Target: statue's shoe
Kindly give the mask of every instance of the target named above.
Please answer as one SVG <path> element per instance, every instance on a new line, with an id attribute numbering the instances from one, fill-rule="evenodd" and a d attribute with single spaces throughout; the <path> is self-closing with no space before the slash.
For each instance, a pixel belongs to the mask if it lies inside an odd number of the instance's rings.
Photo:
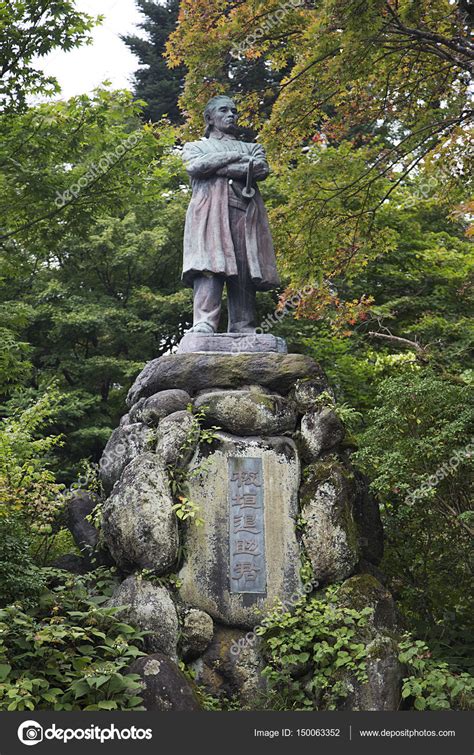
<path id="1" fill-rule="evenodd" d="M 214 335 L 215 332 L 213 327 L 208 323 L 204 322 L 200 322 L 193 326 L 188 332 L 193 333 L 200 333 L 208 335 Z"/>

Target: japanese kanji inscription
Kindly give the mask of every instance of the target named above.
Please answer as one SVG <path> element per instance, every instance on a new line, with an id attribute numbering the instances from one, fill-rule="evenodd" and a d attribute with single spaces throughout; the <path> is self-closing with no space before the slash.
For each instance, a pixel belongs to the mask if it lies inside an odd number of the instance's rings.
<path id="1" fill-rule="evenodd" d="M 229 488 L 229 529 L 230 551 L 230 593 L 239 593 L 266 594 L 266 587 L 265 539 L 264 528 L 264 488 L 262 462 L 261 458 L 252 458 L 228 457 Z"/>

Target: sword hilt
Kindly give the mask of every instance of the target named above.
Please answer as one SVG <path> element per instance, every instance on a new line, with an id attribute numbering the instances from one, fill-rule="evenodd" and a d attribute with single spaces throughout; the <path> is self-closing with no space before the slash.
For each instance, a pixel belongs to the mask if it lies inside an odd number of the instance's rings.
<path id="1" fill-rule="evenodd" d="M 245 198 L 250 199 L 255 196 L 255 189 L 253 186 L 253 177 L 254 161 L 251 157 L 248 164 L 247 173 L 246 187 L 242 190 L 242 194 Z"/>

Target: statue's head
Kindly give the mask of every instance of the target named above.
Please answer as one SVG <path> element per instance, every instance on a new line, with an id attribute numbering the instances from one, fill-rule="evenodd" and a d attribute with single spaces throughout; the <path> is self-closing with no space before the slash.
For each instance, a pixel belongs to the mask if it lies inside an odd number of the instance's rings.
<path id="1" fill-rule="evenodd" d="M 234 133 L 236 129 L 238 117 L 238 113 L 237 108 L 233 100 L 229 97 L 225 95 L 219 95 L 209 100 L 204 111 L 204 118 L 206 125 L 206 129 L 205 136 L 208 137 L 215 128 L 224 133 Z"/>

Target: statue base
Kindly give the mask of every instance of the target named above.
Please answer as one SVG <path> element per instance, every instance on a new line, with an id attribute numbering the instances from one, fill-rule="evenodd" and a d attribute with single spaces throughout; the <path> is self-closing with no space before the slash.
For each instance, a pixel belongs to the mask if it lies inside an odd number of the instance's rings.
<path id="1" fill-rule="evenodd" d="M 253 711 L 266 692 L 262 670 L 267 662 L 261 643 L 252 630 L 269 614 L 290 610 L 306 593 L 324 601 L 328 584 L 339 584 L 338 605 L 356 610 L 370 606 L 374 612 L 364 628 L 354 628 L 356 641 L 367 647 L 367 681 L 357 680 L 350 669 L 342 669 L 349 694 L 339 705 L 346 710 L 397 710 L 399 705 L 403 670 L 398 659 L 398 620 L 392 597 L 378 580 L 378 566 L 383 554 L 383 531 L 377 503 L 370 494 L 365 480 L 352 465 L 343 426 L 333 407 L 320 397 L 330 390 L 322 370 L 311 358 L 301 354 L 261 353 L 202 353 L 205 348 L 240 346 L 248 336 L 187 334 L 184 344 L 195 343 L 201 352 L 163 355 L 147 364 L 128 393 L 128 412 L 110 438 L 100 463 L 101 479 L 108 496 L 102 503 L 102 538 L 124 579 L 115 590 L 109 606 L 126 606 L 126 620 L 145 631 L 148 664 L 143 675 L 146 684 L 157 678 L 147 670 L 181 660 L 192 665 L 197 683 L 215 698 L 224 695 Z M 267 349 L 279 345 L 275 336 L 251 334 L 251 340 Z M 153 683 L 153 701 L 167 694 L 167 677 Z M 158 581 L 140 574 L 144 569 L 162 579 Z M 306 671 L 306 660 L 297 667 Z"/>
<path id="2" fill-rule="evenodd" d="M 270 334 L 246 333 L 231 333 L 207 334 L 190 332 L 183 337 L 176 353 L 197 353 L 201 352 L 238 354 L 247 353 L 273 353 L 288 354 L 288 349 L 285 340 Z"/>

